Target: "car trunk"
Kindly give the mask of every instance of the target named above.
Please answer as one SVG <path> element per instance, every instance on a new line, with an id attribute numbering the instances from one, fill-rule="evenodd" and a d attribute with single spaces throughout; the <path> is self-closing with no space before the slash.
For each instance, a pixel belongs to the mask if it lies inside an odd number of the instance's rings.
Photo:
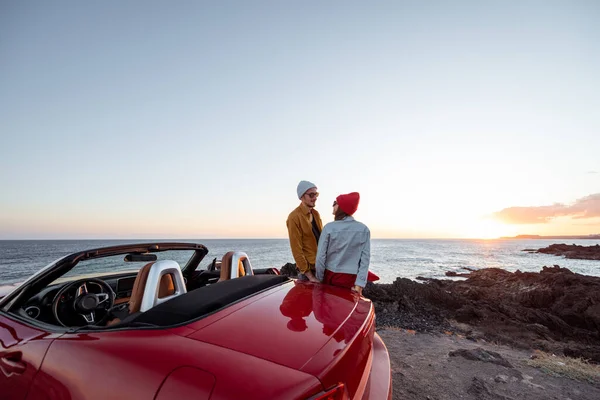
<path id="1" fill-rule="evenodd" d="M 334 386 L 339 382 L 344 382 L 350 394 L 360 393 L 368 377 L 374 328 L 374 315 L 372 303 L 346 289 L 324 285 L 300 282 L 294 282 L 257 300 L 250 298 L 242 308 L 230 313 L 224 312 L 225 316 L 191 334 L 190 338 L 228 348 L 311 374 L 320 379 L 325 389 Z"/>

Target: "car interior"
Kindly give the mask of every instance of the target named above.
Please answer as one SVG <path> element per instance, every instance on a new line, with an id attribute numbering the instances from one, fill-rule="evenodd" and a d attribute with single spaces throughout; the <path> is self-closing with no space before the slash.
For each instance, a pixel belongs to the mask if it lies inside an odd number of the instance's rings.
<path id="1" fill-rule="evenodd" d="M 219 261 L 216 257 L 203 268 L 199 268 L 200 263 L 209 251 L 205 246 L 197 244 L 165 243 L 137 245 L 124 245 L 86 251 L 70 255 L 41 271 L 24 284 L 21 290 L 11 294 L 12 299 L 4 299 L 2 308 L 21 318 L 37 323 L 61 328 L 102 330 L 163 327 L 187 323 L 205 316 L 256 293 L 281 284 L 289 280 L 287 276 L 281 276 L 277 268 L 253 269 L 247 254 L 229 250 Z"/>

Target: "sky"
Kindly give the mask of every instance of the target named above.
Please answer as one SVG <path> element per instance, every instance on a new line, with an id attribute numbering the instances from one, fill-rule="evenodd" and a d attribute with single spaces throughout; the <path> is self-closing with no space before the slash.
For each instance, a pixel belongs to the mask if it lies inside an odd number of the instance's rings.
<path id="1" fill-rule="evenodd" d="M 486 238 L 524 234 L 600 234 L 600 2 L 592 1 L 264 1 L 0 2 L 0 239 L 233 238 L 286 238 L 286 217 L 299 203 L 295 187 L 301 179 L 316 183 L 320 196 L 316 204 L 325 224 L 333 219 L 331 204 L 338 194 L 358 191 L 362 197 L 355 217 L 370 227 L 372 238 Z"/>

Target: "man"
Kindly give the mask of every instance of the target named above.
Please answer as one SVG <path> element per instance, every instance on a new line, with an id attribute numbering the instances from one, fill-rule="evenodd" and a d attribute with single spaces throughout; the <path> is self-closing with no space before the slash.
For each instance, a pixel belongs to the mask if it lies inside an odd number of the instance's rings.
<path id="1" fill-rule="evenodd" d="M 299 206 L 290 213 L 286 222 L 288 230 L 290 244 L 292 253 L 299 271 L 298 280 L 309 280 L 313 282 L 319 282 L 315 275 L 315 263 L 318 241 L 323 227 L 320 215 L 314 208 L 319 194 L 316 185 L 308 181 L 301 181 L 297 187 L 297 193 L 298 197 L 301 202 Z"/>

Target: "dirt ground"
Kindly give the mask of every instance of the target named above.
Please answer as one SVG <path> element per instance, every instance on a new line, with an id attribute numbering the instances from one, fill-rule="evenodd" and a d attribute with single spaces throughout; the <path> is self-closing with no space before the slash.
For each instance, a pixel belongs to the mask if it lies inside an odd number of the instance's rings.
<path id="1" fill-rule="evenodd" d="M 378 332 L 387 346 L 391 360 L 393 387 L 393 399 L 436 400 L 467 399 L 500 400 L 521 399 L 540 400 L 544 399 L 579 400 L 600 400 L 600 385 L 551 375 L 527 364 L 533 352 L 490 343 L 481 339 L 474 341 L 456 334 L 430 333 L 421 333 L 399 328 L 379 328 Z"/>

